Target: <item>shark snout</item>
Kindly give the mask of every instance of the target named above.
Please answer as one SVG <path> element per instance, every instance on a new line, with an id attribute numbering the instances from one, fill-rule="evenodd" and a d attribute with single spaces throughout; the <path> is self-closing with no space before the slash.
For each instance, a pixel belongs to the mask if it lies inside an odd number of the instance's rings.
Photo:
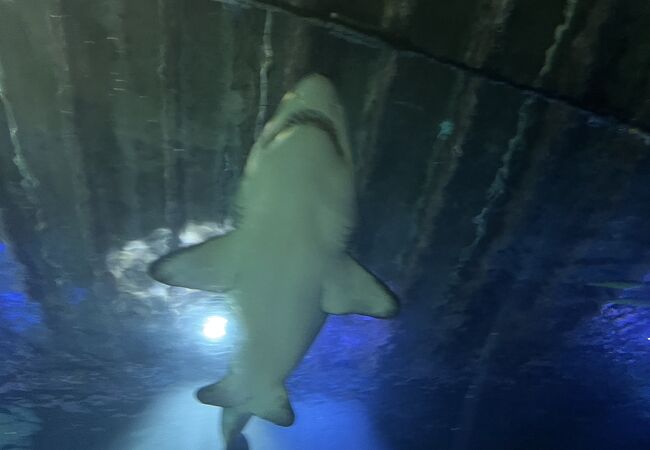
<path id="1" fill-rule="evenodd" d="M 295 87 L 293 94 L 302 103 L 302 108 L 317 111 L 324 115 L 337 124 L 342 121 L 343 108 L 339 96 L 335 87 L 331 81 L 322 75 L 318 74 L 311 74 L 302 79 Z"/>

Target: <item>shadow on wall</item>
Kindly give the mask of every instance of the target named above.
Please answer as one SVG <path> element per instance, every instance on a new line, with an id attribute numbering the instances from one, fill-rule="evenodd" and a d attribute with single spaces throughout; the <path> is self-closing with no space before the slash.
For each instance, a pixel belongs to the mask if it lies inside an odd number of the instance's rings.
<path id="1" fill-rule="evenodd" d="M 325 396 L 320 396 L 295 402 L 296 420 L 293 426 L 286 428 L 276 426 L 269 422 L 253 418 L 244 430 L 251 450 L 303 450 L 307 448 L 313 450 L 356 450 L 365 448 L 377 450 L 388 450 L 387 445 L 383 443 L 375 430 L 363 405 L 357 401 L 336 401 Z M 195 389 L 206 382 L 180 386 L 167 392 L 154 401 L 133 421 L 132 430 L 116 440 L 110 450 L 120 450 L 126 448 L 134 450 L 148 450 L 154 448 L 161 450 L 176 450 L 180 448 L 203 449 L 223 449 L 223 443 L 220 433 L 221 408 L 205 407 L 192 396 Z"/>

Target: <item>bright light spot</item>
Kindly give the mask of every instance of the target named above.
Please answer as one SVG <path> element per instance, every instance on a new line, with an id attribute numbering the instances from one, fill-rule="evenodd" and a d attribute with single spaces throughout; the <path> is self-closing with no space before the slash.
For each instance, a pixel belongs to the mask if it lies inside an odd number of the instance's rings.
<path id="1" fill-rule="evenodd" d="M 215 223 L 211 222 L 199 223 L 189 222 L 178 235 L 182 246 L 197 244 L 204 241 L 209 238 L 226 234 L 234 229 L 229 220 L 222 223 Z"/>
<path id="2" fill-rule="evenodd" d="M 226 328 L 228 321 L 224 317 L 218 316 L 211 316 L 206 319 L 203 326 L 203 335 L 208 339 L 212 340 L 216 340 L 220 339 L 225 336 L 226 332 Z"/>

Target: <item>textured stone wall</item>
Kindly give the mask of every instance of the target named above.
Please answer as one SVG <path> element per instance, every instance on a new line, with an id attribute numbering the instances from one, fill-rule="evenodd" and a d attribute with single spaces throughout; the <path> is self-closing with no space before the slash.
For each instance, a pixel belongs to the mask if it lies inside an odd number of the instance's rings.
<path id="1" fill-rule="evenodd" d="M 611 281 L 647 282 L 650 240 L 650 136 L 648 7 L 644 1 L 583 1 L 321 1 L 31 0 L 0 2 L 0 237 L 20 265 L 26 295 L 42 310 L 47 343 L 20 353 L 26 359 L 58 349 L 56 358 L 102 369 L 127 367 L 124 341 L 132 324 L 155 323 L 160 312 L 187 312 L 188 305 L 157 294 L 141 265 L 117 275 L 111 264 L 124 253 L 161 251 L 177 244 L 179 233 L 189 222 L 224 222 L 231 214 L 231 200 L 250 146 L 282 96 L 304 73 L 322 72 L 336 83 L 348 113 L 356 163 L 360 219 L 351 247 L 354 254 L 398 292 L 405 306 L 399 318 L 383 326 L 377 352 L 356 352 L 353 361 L 330 340 L 295 383 L 295 396 L 320 390 L 324 381 L 345 378 L 345 392 L 358 392 L 394 448 L 450 448 L 617 448 L 623 442 L 647 444 L 648 372 L 646 327 L 649 309 L 602 305 L 648 300 L 647 288 L 627 292 L 588 285 Z M 47 402 L 45 395 L 60 394 L 43 373 L 61 374 L 66 394 L 78 395 L 78 385 L 65 368 L 14 363 L 9 376 L 24 380 L 20 389 L 6 388 L 13 401 Z M 167 342 L 161 337 L 134 351 L 138 369 L 129 372 L 136 387 L 149 383 L 146 366 Z M 99 377 L 86 387 L 118 398 L 114 385 Z M 629 425 L 617 434 L 606 426 L 612 413 Z M 349 326 L 345 332 L 365 343 L 368 328 Z M 90 404 L 82 403 L 104 419 L 106 403 Z M 76 433 L 62 434 L 56 445 L 67 449 Z M 574 417 L 575 407 L 590 426 L 580 428 Z"/>
<path id="2" fill-rule="evenodd" d="M 394 45 L 477 71 L 489 77 L 562 98 L 581 107 L 608 114 L 646 129 L 650 128 L 650 5 L 644 0 L 466 0 L 450 2 L 425 0 L 372 0 L 355 2 L 334 0 L 259 0 L 263 3 L 293 8 L 300 14 L 309 15 L 344 24 L 382 38 Z"/>

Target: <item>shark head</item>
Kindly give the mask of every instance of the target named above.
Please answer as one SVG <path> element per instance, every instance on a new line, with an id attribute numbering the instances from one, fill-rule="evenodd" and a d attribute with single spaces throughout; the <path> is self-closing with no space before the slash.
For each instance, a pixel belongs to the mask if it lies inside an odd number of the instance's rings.
<path id="1" fill-rule="evenodd" d="M 330 134 L 342 156 L 348 163 L 352 163 L 352 154 L 348 134 L 344 109 L 336 89 L 330 80 L 320 74 L 313 74 L 305 77 L 298 82 L 294 89 L 285 94 L 274 115 L 264 128 L 258 142 L 260 147 L 265 147 L 280 133 L 294 126 L 306 124 L 317 126 Z"/>
<path id="2" fill-rule="evenodd" d="M 318 74 L 312 74 L 300 80 L 293 90 L 284 95 L 282 106 L 279 111 L 283 109 L 300 109 L 314 111 L 320 114 L 329 120 L 339 124 L 343 119 L 343 109 L 337 92 L 330 80 L 323 76 Z"/>

